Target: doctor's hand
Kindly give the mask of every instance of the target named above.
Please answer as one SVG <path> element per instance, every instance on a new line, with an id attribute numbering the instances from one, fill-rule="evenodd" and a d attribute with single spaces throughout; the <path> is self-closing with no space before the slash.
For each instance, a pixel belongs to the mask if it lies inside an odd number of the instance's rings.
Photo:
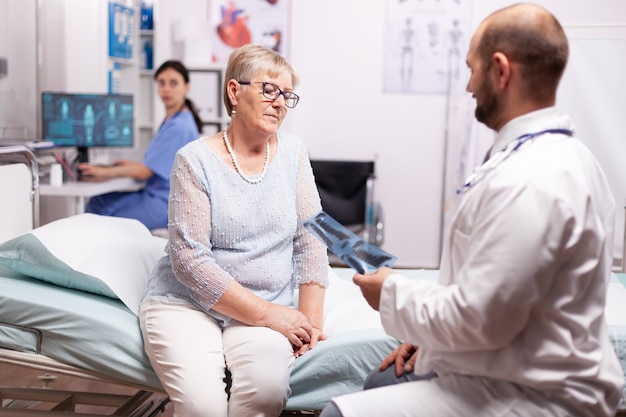
<path id="1" fill-rule="evenodd" d="M 403 343 L 391 352 L 381 363 L 378 370 L 383 371 L 395 364 L 395 376 L 400 377 L 405 373 L 411 373 L 414 369 L 418 351 L 418 347 L 408 343 Z"/>
<path id="2" fill-rule="evenodd" d="M 370 274 L 355 274 L 353 278 L 353 282 L 360 287 L 362 293 L 368 303 L 374 310 L 378 311 L 379 309 L 380 299 L 383 282 L 394 272 L 391 268 L 383 267 Z"/>

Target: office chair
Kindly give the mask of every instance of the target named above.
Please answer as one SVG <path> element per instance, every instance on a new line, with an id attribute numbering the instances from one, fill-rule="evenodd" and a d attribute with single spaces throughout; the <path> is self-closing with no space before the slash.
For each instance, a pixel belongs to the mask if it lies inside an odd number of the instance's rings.
<path id="1" fill-rule="evenodd" d="M 383 243 L 383 232 L 382 209 L 374 198 L 375 161 L 346 161 L 324 160 L 311 160 L 315 180 L 320 196 L 323 210 L 342 224 L 371 243 L 380 247 Z"/>

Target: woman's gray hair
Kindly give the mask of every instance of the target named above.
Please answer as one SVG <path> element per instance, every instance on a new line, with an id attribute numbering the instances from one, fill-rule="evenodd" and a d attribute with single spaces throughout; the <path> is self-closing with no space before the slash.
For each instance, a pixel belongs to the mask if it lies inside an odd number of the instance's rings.
<path id="1" fill-rule="evenodd" d="M 286 72 L 291 75 L 292 85 L 295 88 L 299 81 L 299 77 L 293 65 L 280 54 L 269 48 L 259 45 L 251 44 L 247 44 L 234 50 L 230 56 L 225 73 L 223 89 L 223 99 L 228 115 L 232 112 L 233 106 L 228 95 L 227 88 L 229 80 L 242 81 L 251 81 L 252 77 L 260 73 L 265 73 L 271 76 L 277 76 Z"/>

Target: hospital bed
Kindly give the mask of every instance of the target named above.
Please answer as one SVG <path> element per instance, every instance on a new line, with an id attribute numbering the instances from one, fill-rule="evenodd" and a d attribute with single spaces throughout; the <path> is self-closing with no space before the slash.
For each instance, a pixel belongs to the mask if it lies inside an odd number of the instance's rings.
<path id="1" fill-rule="evenodd" d="M 137 318 L 121 301 L 103 296 L 65 288 L 43 282 L 0 266 L 0 362 L 40 369 L 50 373 L 59 373 L 121 384 L 136 388 L 141 392 L 160 392 L 161 387 L 144 353 Z M 288 410 L 320 410 L 333 395 L 360 390 L 367 372 L 377 366 L 382 358 L 397 345 L 395 340 L 385 335 L 374 316 L 362 304 L 342 299 L 345 294 L 359 301 L 358 295 L 348 289 L 350 283 L 335 274 L 331 279 L 334 290 L 330 290 L 327 304 L 326 327 L 328 338 L 311 351 L 296 360 L 291 379 L 292 394 L 287 405 Z"/>
<path id="2" fill-rule="evenodd" d="M 153 411 L 163 404 L 151 404 L 147 401 L 150 393 L 163 391 L 144 353 L 136 312 L 140 297 L 138 289 L 144 284 L 151 264 L 161 255 L 165 240 L 152 235 L 137 222 L 87 214 L 82 214 L 46 225 L 0 245 L 0 362 L 56 373 L 120 384 L 137 389 L 136 395 L 116 399 L 120 410 Z M 328 338 L 311 351 L 296 360 L 291 379 L 292 394 L 286 408 L 297 415 L 322 409 L 333 396 L 360 390 L 365 377 L 397 344 L 396 340 L 384 334 L 377 314 L 366 304 L 357 287 L 350 282 L 354 271 L 344 268 L 331 268 L 330 273 L 330 286 L 327 292 L 324 323 Z M 621 300 L 626 299 L 626 275 L 616 274 L 612 276 L 607 314 L 610 324 L 610 336 L 622 364 L 626 369 L 626 321 Z M 55 400 L 49 390 L 35 392 L 14 387 L 0 387 L 0 398 L 35 399 Z M 77 392 L 73 401 L 78 402 L 113 404 L 113 399 Z M 435 279 L 437 270 L 403 270 L 407 276 L 431 280 Z M 0 416 L 37 416 L 42 414 L 18 414 L 16 409 L 0 409 Z M 83 239 L 80 249 L 61 242 Z M 71 394 L 63 392 L 59 396 L 59 403 Z M 130 413 L 117 415 L 151 415 Z M 110 265 L 111 258 L 119 265 Z M 96 238 L 107 234 L 104 240 Z M 124 239 L 119 235 L 125 230 Z"/>
<path id="3" fill-rule="evenodd" d="M 130 388 L 134 394 L 124 395 L 54 389 L 54 383 L 47 389 L 11 386 L 10 381 L 0 375 L 0 416 L 29 416 L 92 415 L 81 412 L 81 406 L 102 406 L 115 415 L 134 417 L 158 415 L 166 400 L 160 384 L 144 352 L 136 311 L 150 271 L 164 252 L 165 239 L 154 236 L 137 221 L 85 214 L 69 217 L 38 227 L 38 187 L 36 165 L 23 156 L 21 147 L 6 152 L 8 167 L 0 166 L 0 172 L 11 172 L 9 182 L 15 181 L 14 168 L 26 173 L 18 190 L 27 190 L 27 205 L 11 211 L 0 219 L 0 228 L 25 220 L 22 230 L 15 229 L 0 242 L 0 364 L 107 383 Z M 398 343 L 383 332 L 377 313 L 368 306 L 355 285 L 351 284 L 351 270 L 329 268 L 331 285 L 326 296 L 325 331 L 329 339 L 296 360 L 291 379 L 291 395 L 284 415 L 310 415 L 323 408 L 332 396 L 360 390 L 366 376 Z M 4 195 L 4 202 L 14 199 L 11 195 Z"/>
<path id="4" fill-rule="evenodd" d="M 0 416 L 67 416 L 71 410 L 76 417 L 94 415 L 78 412 L 80 404 L 106 405 L 114 409 L 113 415 L 133 417 L 158 415 L 167 400 L 151 401 L 151 394 L 163 394 L 161 386 L 144 353 L 136 311 L 150 270 L 163 251 L 165 240 L 154 236 L 137 221 L 82 214 L 53 222 L 0 243 L 0 363 L 116 384 L 135 389 L 133 395 L 113 395 L 11 387 L 9 382 L 0 377 Z M 311 351 L 296 360 L 290 383 L 292 392 L 284 415 L 316 415 L 334 396 L 360 390 L 367 373 L 376 366 L 399 342 L 384 334 L 377 313 L 366 304 L 358 288 L 350 282 L 354 271 L 344 268 L 330 268 L 330 283 L 325 302 L 324 328 L 328 338 Z M 626 302 L 626 274 L 614 274 L 611 279 L 607 310 L 610 336 L 623 368 L 626 369 Z M 4 405 L 16 404 L 15 399 L 31 403 L 50 402 L 52 408 L 44 410 L 8 408 Z M 438 271 L 414 269 L 402 271 L 410 277 L 434 280 Z M 626 410 L 624 395 L 619 410 Z"/>

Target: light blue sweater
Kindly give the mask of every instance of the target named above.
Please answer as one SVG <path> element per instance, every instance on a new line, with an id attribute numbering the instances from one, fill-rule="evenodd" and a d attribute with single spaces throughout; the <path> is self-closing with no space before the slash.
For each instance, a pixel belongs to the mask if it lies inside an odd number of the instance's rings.
<path id="1" fill-rule="evenodd" d="M 227 326 L 233 320 L 211 310 L 233 279 L 258 296 L 270 302 L 289 306 L 293 304 L 294 291 L 301 283 L 316 282 L 327 287 L 328 262 L 325 246 L 303 228 L 301 222 L 321 210 L 321 205 L 307 153 L 300 139 L 293 135 L 281 132 L 277 134 L 278 149 L 262 181 L 254 185 L 244 181 L 232 167 L 227 165 L 208 147 L 203 138 L 193 141 L 178 152 L 172 171 L 169 207 L 169 238 L 167 255 L 159 261 L 149 283 L 147 297 L 170 295 L 189 300 Z"/>

